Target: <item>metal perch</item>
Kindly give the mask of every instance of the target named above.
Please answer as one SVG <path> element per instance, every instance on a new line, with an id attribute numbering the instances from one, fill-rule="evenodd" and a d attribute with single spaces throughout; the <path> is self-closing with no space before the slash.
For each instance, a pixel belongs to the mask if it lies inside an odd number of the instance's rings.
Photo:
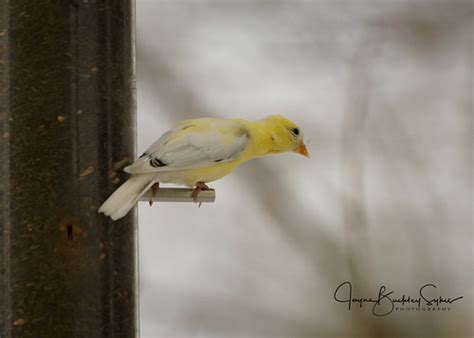
<path id="1" fill-rule="evenodd" d="M 160 188 L 155 194 L 153 201 L 158 202 L 195 202 L 191 195 L 194 189 L 186 188 Z M 212 189 L 200 191 L 197 197 L 197 203 L 213 203 L 215 200 L 215 191 L 216 190 Z M 152 195 L 151 191 L 149 191 L 140 198 L 140 201 L 145 202 L 149 202 Z"/>

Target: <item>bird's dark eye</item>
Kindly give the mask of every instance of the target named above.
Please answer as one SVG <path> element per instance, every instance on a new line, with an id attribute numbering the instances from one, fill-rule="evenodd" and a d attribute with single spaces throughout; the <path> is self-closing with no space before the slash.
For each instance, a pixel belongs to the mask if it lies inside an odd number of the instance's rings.
<path id="1" fill-rule="evenodd" d="M 296 136 L 299 135 L 299 129 L 297 128 L 293 128 L 289 130 L 291 131 L 291 133 Z"/>

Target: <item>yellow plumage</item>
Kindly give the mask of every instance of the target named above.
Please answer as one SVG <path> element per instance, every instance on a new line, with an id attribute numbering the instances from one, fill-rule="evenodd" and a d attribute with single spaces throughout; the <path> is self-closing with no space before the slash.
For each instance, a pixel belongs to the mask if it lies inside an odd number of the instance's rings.
<path id="1" fill-rule="evenodd" d="M 144 154 L 131 165 L 124 169 L 133 176 L 105 201 L 98 211 L 117 219 L 122 217 L 133 207 L 140 197 L 156 182 L 181 184 L 193 187 L 217 180 L 232 172 L 238 165 L 253 158 L 269 154 L 292 151 L 309 156 L 303 141 L 303 135 L 297 125 L 280 115 L 270 117 L 257 121 L 249 121 L 241 119 L 229 119 L 207 118 L 188 120 L 183 121 L 175 128 L 165 133 L 152 145 L 146 150 Z"/>

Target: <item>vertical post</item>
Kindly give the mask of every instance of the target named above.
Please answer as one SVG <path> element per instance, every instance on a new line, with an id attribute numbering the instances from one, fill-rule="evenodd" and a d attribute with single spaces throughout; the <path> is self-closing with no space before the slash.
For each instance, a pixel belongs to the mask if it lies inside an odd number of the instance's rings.
<path id="1" fill-rule="evenodd" d="M 125 178 L 121 169 L 135 157 L 134 34 L 134 0 L 57 1 L 0 0 L 0 326 L 0 337 L 136 337 L 136 218 L 133 212 L 116 223 L 97 212 L 98 207 Z"/>

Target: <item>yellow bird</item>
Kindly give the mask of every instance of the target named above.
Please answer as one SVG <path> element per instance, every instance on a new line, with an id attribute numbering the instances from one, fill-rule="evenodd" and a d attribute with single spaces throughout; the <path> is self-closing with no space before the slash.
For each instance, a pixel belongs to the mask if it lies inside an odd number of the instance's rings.
<path id="1" fill-rule="evenodd" d="M 249 121 L 242 119 L 204 118 L 181 121 L 178 126 L 166 132 L 154 143 L 133 164 L 123 169 L 132 176 L 110 196 L 98 210 L 114 220 L 124 217 L 134 206 L 142 195 L 151 188 L 156 189 L 160 183 L 174 183 L 194 187 L 192 195 L 195 201 L 200 191 L 208 188 L 206 183 L 217 180 L 227 175 L 243 162 L 264 155 L 288 152 L 293 151 L 309 158 L 309 154 L 303 141 L 303 134 L 298 126 L 286 118 L 280 115 L 275 115 L 256 121 Z"/>

